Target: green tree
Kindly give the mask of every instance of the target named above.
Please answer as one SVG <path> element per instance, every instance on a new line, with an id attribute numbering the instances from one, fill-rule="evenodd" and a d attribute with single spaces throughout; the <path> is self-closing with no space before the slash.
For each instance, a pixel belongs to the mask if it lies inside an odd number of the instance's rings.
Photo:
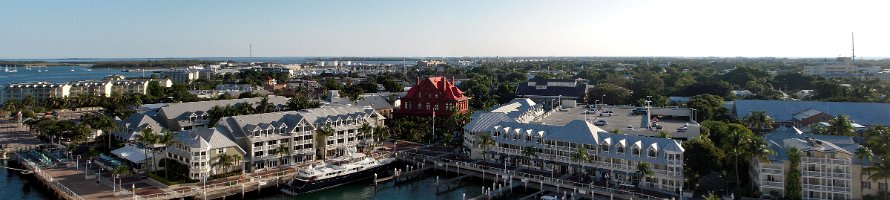
<path id="1" fill-rule="evenodd" d="M 577 162 L 578 166 L 578 170 L 579 182 L 581 182 L 581 178 L 583 175 L 581 172 L 583 168 L 582 163 L 584 162 L 588 162 L 590 161 L 590 157 L 588 153 L 586 148 L 582 147 L 579 147 L 571 156 L 571 160 Z"/>
<path id="2" fill-rule="evenodd" d="M 180 143 L 179 141 L 175 140 L 175 135 L 173 132 L 169 131 L 163 131 L 162 134 L 158 135 L 157 143 L 163 145 L 164 153 L 164 155 L 169 155 L 169 147 Z M 169 162 L 164 162 L 165 167 L 164 172 L 165 170 L 165 179 L 169 179 L 168 174 L 169 170 L 168 165 Z"/>
<path id="3" fill-rule="evenodd" d="M 831 126 L 827 127 L 827 132 L 832 135 L 853 136 L 854 130 L 852 123 L 848 118 L 848 116 L 841 114 L 828 121 Z"/>
<path id="4" fill-rule="evenodd" d="M 683 153 L 684 165 L 684 174 L 689 181 L 689 183 L 698 183 L 699 178 L 709 174 L 714 171 L 719 171 L 723 168 L 721 165 L 724 160 L 722 152 L 706 137 L 698 137 L 681 144 L 685 150 Z"/>
<path id="5" fill-rule="evenodd" d="M 786 199 L 802 199 L 802 189 L 800 183 L 801 175 L 800 168 L 801 152 L 796 148 L 792 147 L 787 150 L 787 156 L 790 162 L 789 172 L 786 174 L 785 185 L 785 195 Z"/>
<path id="6" fill-rule="evenodd" d="M 538 153 L 535 147 L 533 146 L 525 146 L 522 150 L 522 155 L 526 158 L 527 162 L 532 162 L 530 161 L 534 160 L 537 162 L 538 157 Z"/>
<path id="7" fill-rule="evenodd" d="M 284 161 L 284 159 L 290 156 L 291 154 L 291 152 L 288 147 L 284 144 L 280 144 L 278 147 L 271 152 L 274 156 L 278 157 L 279 161 L 279 165 L 283 165 Z"/>
<path id="8" fill-rule="evenodd" d="M 319 158 L 320 159 L 324 159 L 327 157 L 326 153 L 327 137 L 332 135 L 336 132 L 335 131 L 330 125 L 326 125 L 321 128 L 317 130 L 316 131 L 315 139 L 316 143 L 317 151 L 316 153 Z"/>
<path id="9" fill-rule="evenodd" d="M 873 155 L 871 151 L 868 147 L 863 146 L 859 146 L 855 152 L 854 155 L 858 158 L 865 164 L 862 165 L 866 165 L 871 159 L 872 161 Z M 866 179 L 861 179 L 864 173 L 860 173 L 860 180 L 864 180 Z M 860 188 L 860 193 L 861 195 L 863 191 L 863 188 Z"/>
<path id="10" fill-rule="evenodd" d="M 318 101 L 312 101 L 301 95 L 299 95 L 294 97 L 289 100 L 288 101 L 286 105 L 288 109 L 288 110 L 297 111 L 305 109 L 313 108 L 317 108 L 321 106 L 321 103 Z"/>
<path id="11" fill-rule="evenodd" d="M 476 138 L 477 146 L 483 150 L 482 152 L 483 158 L 484 160 L 488 157 L 485 155 L 489 154 L 489 148 L 496 146 L 496 144 L 494 140 L 490 134 L 486 133 L 480 133 L 476 135 Z"/>
<path id="12" fill-rule="evenodd" d="M 748 116 L 744 118 L 743 122 L 749 129 L 761 131 L 766 131 L 772 128 L 772 124 L 774 123 L 773 119 L 763 111 L 752 111 Z"/>
<path id="13" fill-rule="evenodd" d="M 140 129 L 140 134 L 136 137 L 136 141 L 137 141 L 143 144 L 145 149 L 144 153 L 146 158 L 149 158 L 148 153 L 152 151 L 153 151 L 154 144 L 157 144 L 158 140 L 158 136 L 154 134 L 152 129 L 151 127 L 147 127 L 141 130 Z M 155 166 L 155 156 L 151 156 L 152 162 L 150 166 L 154 168 Z"/>
<path id="14" fill-rule="evenodd" d="M 210 165 L 215 168 L 221 168 L 221 171 L 226 172 L 235 164 L 236 157 L 241 157 L 237 155 L 225 154 L 218 154 L 215 160 Z"/>
<path id="15" fill-rule="evenodd" d="M 695 109 L 696 120 L 700 122 L 714 119 L 719 113 L 720 108 L 722 108 L 724 101 L 722 97 L 714 95 L 708 94 L 704 94 L 700 95 L 697 95 L 690 98 L 689 102 L 687 102 L 687 107 Z"/>
<path id="16" fill-rule="evenodd" d="M 878 181 L 883 179 L 886 182 L 890 182 L 890 155 L 883 155 L 883 157 L 879 159 L 874 159 L 871 166 L 865 168 L 865 171 L 869 172 L 872 175 L 869 175 L 869 179 L 873 181 Z M 890 196 L 889 194 L 884 194 L 885 199 Z"/>
<path id="17" fill-rule="evenodd" d="M 639 183 L 642 183 L 644 179 L 654 174 L 653 170 L 651 168 L 647 162 L 640 162 L 637 166 L 637 173 L 640 177 L 640 179 Z"/>

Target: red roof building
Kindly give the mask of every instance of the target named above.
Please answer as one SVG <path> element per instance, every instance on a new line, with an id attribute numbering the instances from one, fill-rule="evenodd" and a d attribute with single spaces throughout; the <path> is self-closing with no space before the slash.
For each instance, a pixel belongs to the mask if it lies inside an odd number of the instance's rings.
<path id="1" fill-rule="evenodd" d="M 468 102 L 469 98 L 463 95 L 462 91 L 454 85 L 454 80 L 449 81 L 444 77 L 431 77 L 426 79 L 418 80 L 415 86 L 408 90 L 406 95 L 400 98 L 400 104 L 394 112 L 394 116 L 432 116 L 435 111 L 435 116 L 450 116 L 454 111 L 461 113 L 468 111 Z"/>

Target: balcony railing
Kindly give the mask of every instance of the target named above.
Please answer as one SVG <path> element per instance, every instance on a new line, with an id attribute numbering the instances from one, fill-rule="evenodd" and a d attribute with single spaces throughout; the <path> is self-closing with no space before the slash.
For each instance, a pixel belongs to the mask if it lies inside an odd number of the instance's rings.
<path id="1" fill-rule="evenodd" d="M 765 168 L 761 168 L 761 173 L 768 174 L 783 174 L 782 170 L 780 169 Z"/>
<path id="2" fill-rule="evenodd" d="M 802 157 L 801 158 L 801 162 L 804 163 L 820 163 L 831 164 L 844 165 L 848 165 L 851 163 L 850 160 L 844 159 L 838 159 L 822 158 Z"/>
<path id="3" fill-rule="evenodd" d="M 772 181 L 762 181 L 762 186 L 767 187 L 780 188 L 784 188 L 784 184 L 782 182 Z"/>

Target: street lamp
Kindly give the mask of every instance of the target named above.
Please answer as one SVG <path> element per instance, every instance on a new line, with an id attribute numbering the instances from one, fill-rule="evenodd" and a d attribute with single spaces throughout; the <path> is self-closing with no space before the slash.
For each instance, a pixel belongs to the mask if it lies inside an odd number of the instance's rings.
<path id="1" fill-rule="evenodd" d="M 604 97 L 607 95 L 603 94 L 600 101 L 604 103 L 602 104 L 605 104 L 604 99 Z"/>

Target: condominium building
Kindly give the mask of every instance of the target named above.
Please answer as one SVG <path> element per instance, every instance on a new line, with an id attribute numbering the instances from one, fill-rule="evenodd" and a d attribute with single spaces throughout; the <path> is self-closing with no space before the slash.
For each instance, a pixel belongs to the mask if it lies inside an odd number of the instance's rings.
<path id="1" fill-rule="evenodd" d="M 175 83 L 189 83 L 200 78 L 200 71 L 191 69 L 180 69 L 178 70 L 172 70 L 162 71 L 159 75 L 160 78 L 170 79 Z"/>
<path id="2" fill-rule="evenodd" d="M 122 94 L 147 94 L 148 88 L 149 83 L 154 80 L 148 79 L 126 79 L 124 80 L 117 80 L 111 81 L 112 85 L 112 92 Z M 167 79 L 157 80 L 160 81 L 162 86 L 171 87 L 167 86 L 162 82 L 171 81 Z"/>
<path id="3" fill-rule="evenodd" d="M 213 128 L 198 128 L 187 131 L 181 131 L 174 138 L 177 142 L 175 145 L 167 147 L 167 154 L 165 157 L 176 161 L 189 167 L 188 178 L 199 180 L 205 176 L 210 176 L 235 171 L 242 169 L 242 163 L 232 163 L 232 168 L 213 167 L 212 164 L 216 162 L 221 154 L 227 154 L 235 156 L 239 158 L 243 161 L 243 156 L 246 152 L 236 144 L 229 138 Z"/>
<path id="4" fill-rule="evenodd" d="M 584 120 L 572 120 L 565 122 L 549 118 L 562 118 L 543 110 L 542 106 L 529 99 L 515 99 L 511 102 L 495 108 L 491 111 L 474 114 L 473 120 L 464 127 L 464 147 L 470 150 L 468 154 L 473 158 L 537 169 L 542 167 L 548 170 L 553 170 L 558 174 L 570 173 L 575 174 L 593 174 L 596 180 L 606 180 L 618 184 L 629 184 L 636 183 L 645 188 L 673 193 L 684 185 L 683 166 L 683 149 L 679 142 L 671 139 L 609 133 Z M 639 163 L 648 163 L 654 174 L 643 178 L 637 175 Z M 591 159 L 580 163 L 571 159 L 572 154 L 584 148 Z M 490 147 L 481 147 L 478 141 L 479 135 L 490 135 L 496 144 Z M 526 148 L 532 148 L 537 154 L 536 158 L 528 159 L 516 159 L 526 157 L 522 150 Z"/>
<path id="5" fill-rule="evenodd" d="M 98 81 L 87 80 L 83 81 L 74 81 L 69 84 L 71 85 L 70 92 L 71 95 L 88 95 L 109 97 L 111 96 L 113 83 L 110 81 Z"/>
<path id="6" fill-rule="evenodd" d="M 3 88 L 4 92 L 2 102 L 5 102 L 9 100 L 23 100 L 29 96 L 33 97 L 37 101 L 39 101 L 51 98 L 62 98 L 70 96 L 71 85 L 66 83 L 33 82 L 35 83 L 16 83 L 7 85 Z"/>
<path id="7" fill-rule="evenodd" d="M 840 136 L 805 134 L 795 128 L 780 127 L 776 130 L 763 136 L 776 155 L 770 155 L 768 161 L 753 160 L 754 165 L 750 170 L 751 178 L 762 194 L 785 196 L 785 182 L 790 181 L 799 181 L 801 186 L 801 196 L 805 199 L 862 199 L 866 195 L 875 195 L 880 191 L 887 191 L 887 180 L 873 181 L 868 178 L 869 173 L 862 170 L 869 166 L 868 162 L 857 158 L 854 153 L 860 146 L 852 137 Z M 800 173 L 800 180 L 787 180 L 787 175 L 791 170 L 788 152 L 792 147 L 800 151 L 800 163 L 797 169 Z"/>
<path id="8" fill-rule="evenodd" d="M 339 155 L 345 150 L 358 146 L 363 141 L 369 142 L 371 136 L 361 134 L 359 130 L 365 123 L 373 127 L 382 125 L 384 118 L 372 108 L 353 106 L 339 106 L 294 111 L 235 116 L 221 119 L 217 126 L 220 131 L 229 136 L 246 151 L 246 159 L 249 163 L 249 170 L 257 170 L 284 165 L 313 161 L 317 158 L 324 158 Z M 317 133 L 325 127 L 329 127 L 334 131 L 322 140 L 317 140 Z M 284 146 L 285 152 L 278 151 Z"/>

